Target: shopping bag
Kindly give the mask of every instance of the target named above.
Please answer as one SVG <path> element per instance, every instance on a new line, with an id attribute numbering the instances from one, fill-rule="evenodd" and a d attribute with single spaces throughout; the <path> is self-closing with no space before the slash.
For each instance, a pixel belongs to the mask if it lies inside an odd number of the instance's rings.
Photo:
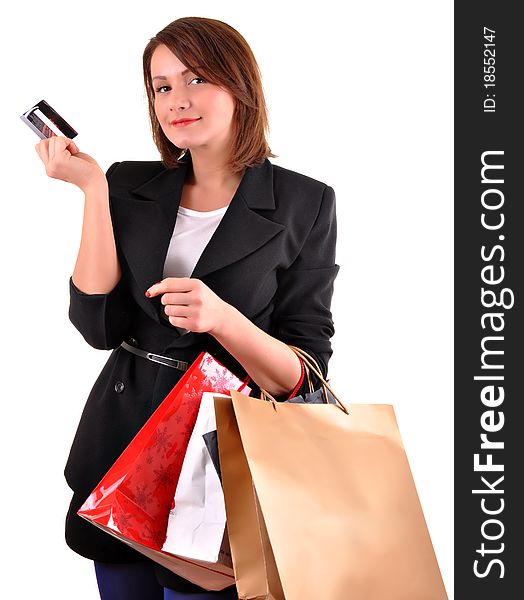
<path id="1" fill-rule="evenodd" d="M 174 498 L 174 505 L 169 514 L 166 537 L 162 550 L 179 556 L 232 566 L 229 544 L 226 528 L 226 517 L 223 493 L 219 473 L 212 459 L 205 436 L 212 432 L 216 432 L 213 392 L 203 392 L 198 415 L 187 448 Z"/>
<path id="2" fill-rule="evenodd" d="M 326 400 L 330 391 L 338 403 L 312 404 L 274 401 L 263 389 L 260 398 L 245 397 L 232 390 L 230 398 L 214 397 L 222 477 L 231 550 L 239 598 L 251 598 L 260 593 L 277 600 L 315 600 L 322 597 L 332 600 L 446 600 L 447 596 L 401 438 L 392 404 L 342 404 L 308 354 L 293 346 L 294 350 L 321 381 Z M 240 505 L 240 496 L 246 503 L 246 509 Z M 281 591 L 274 582 L 279 578 Z"/>
<path id="3" fill-rule="evenodd" d="M 231 567 L 177 557 L 161 550 L 165 540 L 169 513 L 173 506 L 175 492 L 187 447 L 197 416 L 203 392 L 208 391 L 224 394 L 233 388 L 247 395 L 251 389 L 207 352 L 202 352 L 151 416 L 79 509 L 77 514 L 175 573 L 209 590 L 221 590 L 235 582 Z"/>

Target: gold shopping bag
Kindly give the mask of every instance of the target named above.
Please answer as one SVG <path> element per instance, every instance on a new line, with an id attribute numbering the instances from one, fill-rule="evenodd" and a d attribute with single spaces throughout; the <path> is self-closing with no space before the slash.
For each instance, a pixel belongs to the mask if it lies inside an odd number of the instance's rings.
<path id="1" fill-rule="evenodd" d="M 447 596 L 400 434 L 392 404 L 342 404 L 323 377 L 314 360 L 301 349 L 290 346 L 301 358 L 322 383 L 324 398 L 328 401 L 328 390 L 337 403 L 310 404 L 275 401 L 264 389 L 259 400 L 230 390 L 231 399 L 215 397 L 219 452 L 231 551 L 239 599 L 314 600 L 447 600 Z"/>

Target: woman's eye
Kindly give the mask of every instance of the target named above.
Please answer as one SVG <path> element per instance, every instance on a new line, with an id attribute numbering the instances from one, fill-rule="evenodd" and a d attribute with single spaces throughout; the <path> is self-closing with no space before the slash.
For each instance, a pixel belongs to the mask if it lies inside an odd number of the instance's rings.
<path id="1" fill-rule="evenodd" d="M 160 93 L 163 88 L 169 88 L 170 86 L 165 85 L 157 88 L 155 90 L 156 93 Z M 200 77 L 196 77 L 191 80 L 191 83 L 196 80 L 201 80 L 199 81 L 204 82 L 206 81 L 202 78 Z"/>

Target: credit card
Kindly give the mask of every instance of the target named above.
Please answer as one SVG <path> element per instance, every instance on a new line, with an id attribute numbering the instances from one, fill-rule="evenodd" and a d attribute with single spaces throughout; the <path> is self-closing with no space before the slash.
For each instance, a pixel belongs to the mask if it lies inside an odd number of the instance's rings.
<path id="1" fill-rule="evenodd" d="M 72 139 L 78 135 L 77 131 L 72 128 L 45 100 L 40 100 L 38 103 L 22 114 L 20 118 L 42 139 L 49 138 L 55 136 L 63 136 Z"/>

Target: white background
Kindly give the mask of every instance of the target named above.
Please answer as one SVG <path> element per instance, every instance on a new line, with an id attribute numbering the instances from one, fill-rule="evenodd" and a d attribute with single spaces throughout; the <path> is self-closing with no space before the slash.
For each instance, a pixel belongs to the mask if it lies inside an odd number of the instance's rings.
<path id="1" fill-rule="evenodd" d="M 78 253 L 83 213 L 83 193 L 72 185 L 47 177 L 34 147 L 39 139 L 18 117 L 35 102 L 44 98 L 78 130 L 77 145 L 107 169 L 115 160 L 160 160 L 150 134 L 142 72 L 142 51 L 149 40 L 168 23 L 182 16 L 207 16 L 228 22 L 246 38 L 259 62 L 270 113 L 272 162 L 325 182 L 336 190 L 339 235 L 336 263 L 340 264 L 332 308 L 336 328 L 329 374 L 332 385 L 345 402 L 393 403 L 438 560 L 451 599 L 453 586 L 452 255 L 452 27 L 451 1 L 291 2 L 268 0 L 262 3 L 196 1 L 190 2 L 18 2 L 2 20 L 2 198 L 1 234 L 3 343 L 2 538 L 9 564 L 3 564 L 2 597 L 43 598 L 84 600 L 98 597 L 92 562 L 74 553 L 65 544 L 62 528 L 71 495 L 62 471 L 87 396 L 110 352 L 92 349 L 68 320 L 68 282 Z"/>

